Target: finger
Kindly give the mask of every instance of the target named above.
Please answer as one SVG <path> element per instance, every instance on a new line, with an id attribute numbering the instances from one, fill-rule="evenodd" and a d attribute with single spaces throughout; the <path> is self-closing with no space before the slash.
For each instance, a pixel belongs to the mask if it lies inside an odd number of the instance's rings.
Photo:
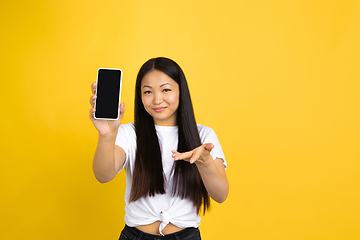
<path id="1" fill-rule="evenodd" d="M 90 97 L 90 103 L 93 108 L 95 106 L 95 102 L 97 98 L 97 97 L 98 96 L 94 95 Z"/>
<path id="2" fill-rule="evenodd" d="M 173 152 L 172 156 L 174 159 L 175 160 L 179 160 L 181 155 L 182 154 L 174 150 L 171 152 Z"/>
<path id="3" fill-rule="evenodd" d="M 190 159 L 193 153 L 193 151 L 188 151 L 190 152 L 181 153 L 177 153 L 173 154 L 174 159 L 175 161 L 178 160 L 184 160 L 188 161 L 188 159 Z"/>
<path id="4" fill-rule="evenodd" d="M 120 114 L 123 114 L 125 111 L 125 103 L 124 102 L 120 104 Z"/>
<path id="5" fill-rule="evenodd" d="M 96 111 L 96 109 L 92 108 L 90 111 L 90 112 L 89 116 L 91 120 L 95 120 L 94 115 L 94 114 Z"/>
<path id="6" fill-rule="evenodd" d="M 170 151 L 172 152 L 172 159 L 173 157 L 175 161 L 179 159 L 175 159 L 180 153 L 175 150 Z"/>
<path id="7" fill-rule="evenodd" d="M 206 150 L 210 152 L 214 147 L 215 146 L 211 143 L 208 143 L 203 145 L 205 149 Z"/>
<path id="8" fill-rule="evenodd" d="M 182 154 L 176 150 L 175 150 L 170 151 L 174 154 Z"/>
<path id="9" fill-rule="evenodd" d="M 191 165 L 192 164 L 195 163 L 200 157 L 201 156 L 201 152 L 199 151 L 197 151 L 193 153 L 189 161 Z"/>
<path id="10" fill-rule="evenodd" d="M 95 94 L 96 93 L 97 83 L 95 82 L 91 85 L 92 93 Z"/>
<path id="11" fill-rule="evenodd" d="M 125 103 L 121 103 L 119 107 L 119 116 L 118 120 L 121 122 L 124 115 L 125 109 Z"/>

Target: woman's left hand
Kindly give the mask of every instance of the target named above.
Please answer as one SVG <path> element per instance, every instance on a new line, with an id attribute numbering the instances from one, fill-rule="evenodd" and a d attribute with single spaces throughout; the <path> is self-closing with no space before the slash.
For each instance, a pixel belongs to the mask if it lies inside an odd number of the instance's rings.
<path id="1" fill-rule="evenodd" d="M 173 155 L 171 156 L 173 157 L 175 161 L 180 160 L 182 160 L 190 162 L 190 164 L 197 163 L 207 163 L 211 160 L 213 160 L 210 154 L 211 150 L 215 147 L 212 143 L 206 143 L 196 148 L 191 151 L 180 153 L 175 150 L 172 150 Z"/>

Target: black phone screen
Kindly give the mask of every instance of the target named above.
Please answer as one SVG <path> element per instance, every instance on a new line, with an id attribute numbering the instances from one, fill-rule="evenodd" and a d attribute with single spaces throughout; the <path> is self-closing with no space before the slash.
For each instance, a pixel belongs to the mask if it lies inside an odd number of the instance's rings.
<path id="1" fill-rule="evenodd" d="M 95 105 L 96 112 L 95 113 L 95 118 L 104 119 L 118 119 L 120 99 L 121 85 L 122 71 L 119 69 L 98 69 L 97 89 L 96 93 L 97 97 Z"/>

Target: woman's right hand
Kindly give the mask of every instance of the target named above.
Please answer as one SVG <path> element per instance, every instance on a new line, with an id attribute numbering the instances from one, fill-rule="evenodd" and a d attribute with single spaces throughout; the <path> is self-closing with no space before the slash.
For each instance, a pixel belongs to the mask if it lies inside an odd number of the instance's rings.
<path id="1" fill-rule="evenodd" d="M 95 101 L 97 97 L 95 94 L 96 93 L 97 83 L 93 83 L 91 86 L 92 91 L 92 95 L 90 99 L 90 103 L 92 107 L 90 111 L 90 118 L 93 123 L 95 127 L 98 131 L 100 135 L 107 136 L 107 135 L 116 134 L 117 132 L 124 114 L 125 108 L 125 103 L 121 103 L 120 106 L 120 114 L 118 119 L 116 120 L 104 120 L 96 119 L 94 118 L 94 114 L 97 110 L 93 107 L 95 106 Z"/>

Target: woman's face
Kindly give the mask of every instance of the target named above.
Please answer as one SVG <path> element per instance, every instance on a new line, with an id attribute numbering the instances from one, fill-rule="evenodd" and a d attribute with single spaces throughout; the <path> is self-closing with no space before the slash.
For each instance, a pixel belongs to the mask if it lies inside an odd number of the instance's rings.
<path id="1" fill-rule="evenodd" d="M 152 116 L 156 125 L 165 126 L 176 126 L 177 124 L 176 119 L 177 115 L 177 111 L 179 104 L 179 97 L 180 93 L 178 83 L 164 73 L 158 70 L 153 70 L 145 75 L 142 80 L 141 85 L 141 94 L 142 102 L 146 111 Z"/>

